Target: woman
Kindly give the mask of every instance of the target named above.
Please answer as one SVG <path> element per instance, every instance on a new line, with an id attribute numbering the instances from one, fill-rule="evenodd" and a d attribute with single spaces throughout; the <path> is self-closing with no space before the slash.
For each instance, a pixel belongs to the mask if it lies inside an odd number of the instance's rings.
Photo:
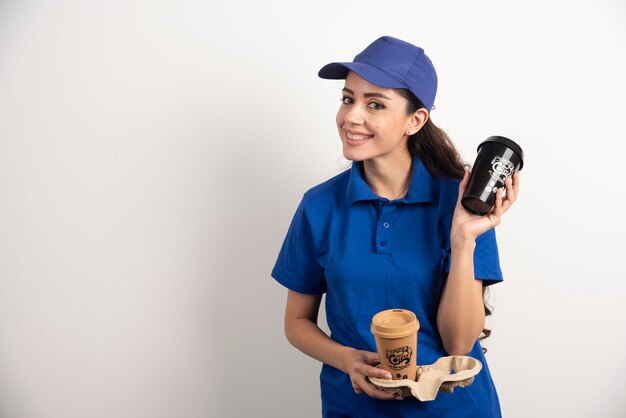
<path id="1" fill-rule="evenodd" d="M 344 156 L 353 162 L 351 169 L 309 190 L 304 196 L 297 210 L 272 273 L 274 278 L 289 289 L 285 315 L 285 330 L 288 340 L 304 353 L 324 363 L 321 374 L 323 417 L 501 417 L 497 394 L 478 339 L 485 324 L 483 287 L 502 280 L 494 228 L 516 199 L 519 185 L 519 174 L 507 179 L 505 198 L 502 190 L 498 190 L 495 207 L 484 217 L 471 215 L 461 207 L 460 197 L 469 178 L 457 152 L 447 136 L 429 120 L 437 89 L 437 77 L 432 63 L 421 48 L 391 37 L 382 37 L 371 44 L 351 62 L 329 64 L 320 70 L 319 76 L 328 79 L 346 79 L 336 120 Z M 469 355 L 480 360 L 484 366 L 472 385 L 449 394 L 441 393 L 431 402 L 397 398 L 373 386 L 367 377 L 391 378 L 389 373 L 376 367 L 380 360 L 369 328 L 373 314 L 392 307 L 413 310 L 420 322 L 418 341 L 418 364 L 429 364 L 446 355 Z M 326 296 L 326 314 L 331 336 L 326 335 L 317 325 L 318 310 L 324 292 Z"/>

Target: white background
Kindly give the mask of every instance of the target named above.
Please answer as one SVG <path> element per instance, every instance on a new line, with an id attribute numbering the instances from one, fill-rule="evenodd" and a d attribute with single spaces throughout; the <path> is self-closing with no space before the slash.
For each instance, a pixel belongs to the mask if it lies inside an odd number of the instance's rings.
<path id="1" fill-rule="evenodd" d="M 494 287 L 491 300 L 495 308 L 488 357 L 506 417 L 625 417 L 624 386 L 626 335 L 623 199 L 626 103 L 626 3 L 617 0 L 557 1 L 326 1 L 138 1 L 5 0 L 0 3 L 0 417 L 5 418 L 98 418 L 319 417 L 318 363 L 292 348 L 283 337 L 282 320 L 286 291 L 268 276 L 302 192 L 346 168 L 334 124 L 342 82 L 317 79 L 316 72 L 326 62 L 350 59 L 378 36 L 393 35 L 423 46 L 438 68 L 440 87 L 432 119 L 452 136 L 466 160 L 472 162 L 477 144 L 491 134 L 507 135 L 521 144 L 526 154 L 520 199 L 498 229 L 505 282 Z"/>

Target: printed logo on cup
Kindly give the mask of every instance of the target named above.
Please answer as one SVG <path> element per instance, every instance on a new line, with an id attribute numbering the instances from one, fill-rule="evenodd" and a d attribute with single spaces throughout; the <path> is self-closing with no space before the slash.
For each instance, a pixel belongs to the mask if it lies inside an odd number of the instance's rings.
<path id="1" fill-rule="evenodd" d="M 514 164 L 510 161 L 501 157 L 501 156 L 496 155 L 491 162 L 492 166 L 492 170 L 490 172 L 491 176 L 501 181 L 504 178 L 512 174 L 514 169 Z"/>
<path id="2" fill-rule="evenodd" d="M 394 370 L 402 370 L 410 365 L 411 358 L 413 353 L 411 347 L 407 346 L 404 346 L 389 350 L 386 350 L 385 355 L 389 363 L 390 367 Z"/>
<path id="3" fill-rule="evenodd" d="M 489 192 L 496 193 L 498 189 L 497 183 L 505 184 L 503 179 L 512 174 L 514 170 L 514 164 L 508 160 L 497 155 L 492 159 L 491 163 L 492 169 L 488 171 L 492 179 L 485 188 L 484 191 Z"/>

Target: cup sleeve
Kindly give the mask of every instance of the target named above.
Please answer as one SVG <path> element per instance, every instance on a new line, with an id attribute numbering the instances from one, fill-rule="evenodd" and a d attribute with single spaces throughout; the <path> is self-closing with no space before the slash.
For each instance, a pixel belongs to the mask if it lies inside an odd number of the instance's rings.
<path id="1" fill-rule="evenodd" d="M 483 285 L 487 286 L 503 281 L 503 275 L 500 267 L 499 256 L 495 228 L 493 228 L 488 231 L 480 235 L 476 240 L 476 246 L 474 252 L 474 278 L 483 280 Z M 444 272 L 448 273 L 450 269 L 450 246 L 445 250 L 444 259 Z"/>
<path id="2" fill-rule="evenodd" d="M 308 218 L 303 200 L 297 209 L 293 218 L 271 274 L 274 279 L 287 288 L 297 292 L 311 294 L 320 294 L 326 292 L 326 284 L 324 276 L 324 270 L 317 260 L 317 252 L 311 223 Z"/>

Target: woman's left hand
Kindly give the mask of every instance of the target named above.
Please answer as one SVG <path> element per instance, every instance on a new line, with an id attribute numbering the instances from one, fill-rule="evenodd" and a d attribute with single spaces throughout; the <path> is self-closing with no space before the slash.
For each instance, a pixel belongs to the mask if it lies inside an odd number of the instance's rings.
<path id="1" fill-rule="evenodd" d="M 452 223 L 451 236 L 451 240 L 452 244 L 475 240 L 479 235 L 500 224 L 502 215 L 511 207 L 516 200 L 519 192 L 519 172 L 514 173 L 512 177 L 506 177 L 505 182 L 506 195 L 504 197 L 503 188 L 499 188 L 496 193 L 495 205 L 488 214 L 481 216 L 471 214 L 462 207 L 461 200 L 469 179 L 469 172 L 466 172 L 459 186 L 459 193 Z"/>

